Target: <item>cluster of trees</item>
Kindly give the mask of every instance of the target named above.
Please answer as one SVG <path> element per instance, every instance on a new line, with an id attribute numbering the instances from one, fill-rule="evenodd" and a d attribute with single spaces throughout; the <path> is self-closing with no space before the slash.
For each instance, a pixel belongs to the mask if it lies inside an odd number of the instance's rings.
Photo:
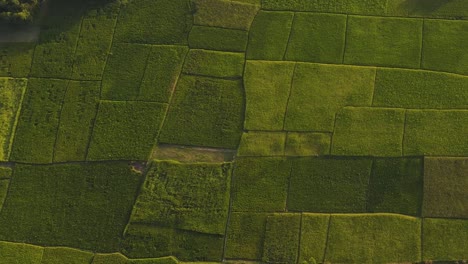
<path id="1" fill-rule="evenodd" d="M 0 20 L 21 23 L 28 22 L 32 20 L 42 0 L 0 0 Z"/>

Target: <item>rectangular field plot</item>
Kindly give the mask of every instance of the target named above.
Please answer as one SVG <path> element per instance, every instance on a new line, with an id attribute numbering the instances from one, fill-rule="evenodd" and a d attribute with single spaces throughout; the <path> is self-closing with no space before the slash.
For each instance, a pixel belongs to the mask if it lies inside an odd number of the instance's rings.
<path id="1" fill-rule="evenodd" d="M 76 161 L 82 161 L 86 159 L 87 147 L 90 140 L 99 100 L 100 86 L 100 82 L 80 81 L 70 81 L 64 100 L 60 116 L 60 120 L 55 144 L 54 155 L 54 162 Z"/>
<path id="2" fill-rule="evenodd" d="M 468 139 L 467 135 L 468 127 L 468 111 L 464 110 L 408 110 L 406 120 L 404 140 L 404 155 L 452 156 L 466 156 L 468 153 Z"/>
<path id="3" fill-rule="evenodd" d="M 190 32 L 189 39 L 188 38 L 189 47 L 193 49 L 220 50 L 218 51 L 244 52 L 246 49 L 248 38 L 248 31 L 231 29 L 227 29 L 215 27 L 197 26 L 193 26 Z"/>
<path id="4" fill-rule="evenodd" d="M 44 251 L 42 247 L 32 245 L 0 241 L 0 257 L 1 255 L 0 263 L 6 263 L 4 264 L 13 263 L 19 263 L 38 264 L 42 263 L 41 259 Z"/>
<path id="5" fill-rule="evenodd" d="M 468 194 L 466 190 L 468 187 L 468 179 L 467 175 L 468 169 L 468 158 L 459 158 L 427 157 L 424 161 L 424 190 L 423 213 L 423 217 L 457 218 L 468 218 Z"/>
<path id="6" fill-rule="evenodd" d="M 244 128 L 250 130 L 282 130 L 284 126 L 284 116 L 288 103 L 288 99 L 291 87 L 291 80 L 293 77 L 295 63 L 285 62 L 267 62 L 247 61 L 245 72 L 245 82 L 246 106 L 245 121 Z"/>
<path id="7" fill-rule="evenodd" d="M 242 123 L 244 107 L 243 98 L 243 86 L 241 80 L 228 80 L 196 76 L 183 75 L 179 80 L 171 105 L 160 136 L 160 143 L 199 146 L 237 149 L 242 133 Z"/>
<path id="8" fill-rule="evenodd" d="M 27 82 L 26 79 L 20 79 L 0 78 L 0 161 L 7 161 L 9 157 L 13 141 L 13 138 L 17 120 L 21 105 L 22 100 L 26 87 Z"/>
<path id="9" fill-rule="evenodd" d="M 424 30 L 422 68 L 426 69 L 456 73 L 468 75 L 468 55 L 466 51 L 466 44 L 468 41 L 468 37 L 466 33 L 468 30 L 468 21 L 427 20 L 424 23 Z M 468 11 L 468 5 L 463 9 Z"/>
<path id="10" fill-rule="evenodd" d="M 468 258 L 468 244 L 465 238 L 468 237 L 468 220 L 463 220 L 437 219 L 425 218 L 423 221 L 423 247 L 424 249 L 422 258 L 427 260 L 432 259 L 442 259 L 448 261 L 454 261 Z"/>
<path id="11" fill-rule="evenodd" d="M 191 49 L 187 55 L 182 72 L 188 74 L 229 78 L 241 78 L 243 74 L 244 64 L 245 62 L 243 53 L 223 52 Z"/>
<path id="12" fill-rule="evenodd" d="M 224 235 L 228 212 L 231 171 L 231 165 L 227 163 L 185 163 L 158 161 L 153 161 L 148 170 L 145 183 L 137 199 L 131 218 L 132 223 L 154 224 L 197 232 Z"/>
<path id="13" fill-rule="evenodd" d="M 346 22 L 347 18 L 346 15 L 336 14 L 299 13 L 298 13 L 296 13 L 294 19 L 289 42 L 285 56 L 285 60 L 294 61 L 323 62 L 324 63 L 342 63 L 345 42 Z"/>
<path id="14" fill-rule="evenodd" d="M 243 133 L 238 151 L 238 156 L 283 156 L 285 148 L 286 133 L 282 132 L 271 132 L 251 131 L 249 132 Z"/>
<path id="15" fill-rule="evenodd" d="M 370 106 L 372 101 L 372 94 L 374 85 L 375 68 L 334 65 L 329 65 L 302 63 L 298 63 L 295 72 L 285 120 L 285 129 L 292 131 L 304 131 L 333 132 L 335 117 L 336 112 L 344 106 Z"/>
<path id="16" fill-rule="evenodd" d="M 369 186 L 368 203 L 368 212 L 396 213 L 408 215 L 419 216 L 421 213 L 423 190 L 423 162 L 421 158 L 386 158 L 384 159 L 378 159 L 374 160 Z"/>
<path id="17" fill-rule="evenodd" d="M 129 262 L 129 260 L 123 255 L 119 253 L 103 254 L 96 253 L 91 264 L 128 264 Z"/>
<path id="18" fill-rule="evenodd" d="M 268 10 L 274 10 L 305 11 L 335 13 L 363 14 L 361 15 L 384 15 L 386 12 L 387 0 L 337 0 L 331 1 L 309 0 L 262 0 L 262 8 Z"/>
<path id="19" fill-rule="evenodd" d="M 332 155 L 360 156 L 402 156 L 402 145 L 405 122 L 405 109 L 379 108 L 356 107 L 346 107 L 337 113 L 335 129 L 332 140 Z"/>
<path id="20" fill-rule="evenodd" d="M 60 247 L 45 247 L 42 257 L 42 263 L 47 264 L 65 264 L 63 263 L 72 264 L 86 264 L 90 263 L 94 255 L 93 253 L 79 250 L 70 248 Z"/>
<path id="21" fill-rule="evenodd" d="M 284 158 L 239 158 L 236 162 L 236 166 L 234 170 L 232 198 L 232 211 L 268 212 L 283 212 L 286 208 L 286 204 L 289 180 L 291 168 L 291 162 Z"/>
<path id="22" fill-rule="evenodd" d="M 347 37 L 344 61 L 347 64 L 385 66 L 407 68 L 419 68 L 420 64 L 422 40 L 422 19 L 396 18 L 350 16 L 348 23 Z"/>
<path id="23" fill-rule="evenodd" d="M 384 107 L 413 108 L 446 109 L 452 109 L 457 108 L 464 109 L 468 108 L 468 81 L 468 77 L 458 75 L 428 71 L 415 70 L 393 69 L 377 69 L 373 106 Z"/>
<path id="24" fill-rule="evenodd" d="M 152 148 L 155 142 L 167 108 L 166 104 L 146 102 L 121 102 L 101 101 L 96 119 L 88 152 L 87 160 L 146 160 L 150 154 Z"/>
<path id="25" fill-rule="evenodd" d="M 28 85 L 20 113 L 12 150 L 10 159 L 14 161 L 19 161 L 33 163 L 52 163 L 54 147 L 57 131 L 59 124 L 60 113 L 64 97 L 69 81 L 64 80 L 44 79 L 30 79 Z"/>
<path id="26" fill-rule="evenodd" d="M 31 43 L 0 43 L 0 76 L 11 77 L 27 77 L 30 71 L 35 44 Z"/>
<path id="27" fill-rule="evenodd" d="M 58 245 L 103 252 L 110 252 L 119 250 L 120 239 L 128 220 L 141 179 L 141 174 L 132 171 L 131 166 L 125 162 L 115 162 L 111 163 L 101 163 L 46 165 L 37 166 L 31 165 L 16 165 L 13 179 L 10 186 L 9 195 L 0 214 L 0 240 L 23 241 L 29 243 L 53 246 Z"/>
<path id="28" fill-rule="evenodd" d="M 365 214 L 361 215 L 332 215 L 331 218 L 327 249 L 325 259 L 327 262 L 336 263 L 393 263 L 416 262 L 421 261 L 421 221 L 416 218 L 398 215 L 386 214 Z"/>
<path id="29" fill-rule="evenodd" d="M 294 16 L 294 13 L 290 12 L 277 12 L 259 11 L 253 22 L 249 35 L 249 41 L 246 54 L 246 58 L 250 60 L 283 60 L 287 48 L 289 36 Z"/>
<path id="30" fill-rule="evenodd" d="M 303 261 L 309 261 L 312 259 L 318 262 L 322 261 L 324 257 L 326 248 L 326 243 L 328 232 L 328 228 L 330 219 L 330 215 L 324 214 L 317 214 L 303 213 L 302 216 L 301 232 L 299 258 L 299 262 L 303 264 Z"/>
<path id="31" fill-rule="evenodd" d="M 267 217 L 267 222 L 265 232 L 265 240 L 262 261 L 269 263 L 296 263 L 299 245 L 299 240 L 301 216 L 300 214 L 292 214 L 286 213 L 284 214 L 275 214 Z"/>
<path id="32" fill-rule="evenodd" d="M 294 211 L 298 211 L 334 213 L 366 212 L 366 206 L 369 178 L 371 173 L 372 159 L 328 158 L 301 158 L 294 161 L 291 176 L 288 199 L 288 209 Z"/>
<path id="33" fill-rule="evenodd" d="M 194 24 L 199 25 L 212 26 L 222 28 L 229 28 L 234 29 L 249 30 L 253 20 L 256 15 L 260 5 L 252 5 L 252 4 L 240 1 L 218 0 L 194 0 L 193 3 L 195 12 L 194 13 Z"/>
<path id="34" fill-rule="evenodd" d="M 316 156 L 325 155 L 329 154 L 330 150 L 330 145 L 331 135 L 324 133 L 310 133 L 306 132 L 304 133 L 292 132 L 288 132 L 286 137 L 285 154 L 287 156 Z"/>
<path id="35" fill-rule="evenodd" d="M 190 0 L 136 0 L 127 2 L 122 6 L 115 32 L 115 41 L 119 43 L 123 42 L 128 43 L 165 44 L 174 44 L 187 45 L 187 37 L 191 27 L 192 21 L 190 4 Z"/>

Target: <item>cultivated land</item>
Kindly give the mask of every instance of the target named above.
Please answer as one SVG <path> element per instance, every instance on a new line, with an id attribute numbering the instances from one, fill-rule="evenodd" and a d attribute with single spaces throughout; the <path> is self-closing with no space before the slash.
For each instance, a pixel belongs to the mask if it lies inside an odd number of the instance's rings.
<path id="1" fill-rule="evenodd" d="M 147 0 L 49 0 L 36 42 L 17 42 L 17 37 L 0 44 L 0 264 L 102 264 L 139 263 L 176 264 L 180 262 L 302 264 L 325 263 L 454 263 L 468 258 L 468 1 L 462 0 Z"/>

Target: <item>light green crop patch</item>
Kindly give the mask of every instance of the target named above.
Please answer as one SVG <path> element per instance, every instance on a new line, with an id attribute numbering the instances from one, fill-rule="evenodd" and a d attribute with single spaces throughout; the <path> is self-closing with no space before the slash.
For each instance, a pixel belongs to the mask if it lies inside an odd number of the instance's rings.
<path id="1" fill-rule="evenodd" d="M 284 132 L 271 132 L 253 131 L 243 133 L 238 151 L 238 156 L 283 156 L 285 147 L 286 133 Z"/>
<path id="2" fill-rule="evenodd" d="M 332 1 L 310 0 L 262 0 L 262 9 L 272 10 L 306 11 L 319 12 L 352 14 L 373 15 L 384 15 L 386 11 L 387 1 L 385 0 L 336 0 Z"/>
<path id="3" fill-rule="evenodd" d="M 284 125 L 284 118 L 286 109 L 288 105 L 288 99 L 295 66 L 295 63 L 285 62 L 269 62 L 247 61 L 244 78 L 246 99 L 246 108 L 244 128 L 250 130 L 282 130 Z"/>
<path id="4" fill-rule="evenodd" d="M 372 159 L 362 158 L 301 158 L 295 160 L 292 167 L 287 206 L 289 210 L 308 212 L 338 213 L 366 212 L 366 206 L 369 178 L 371 173 Z"/>
<path id="5" fill-rule="evenodd" d="M 442 157 L 438 158 L 428 157 L 424 161 L 424 191 L 423 216 L 428 217 L 453 218 L 468 218 L 468 194 L 465 189 L 468 188 L 468 179 L 466 175 L 468 171 L 468 158 L 446 158 Z"/>
<path id="6" fill-rule="evenodd" d="M 439 156 L 466 156 L 468 152 L 468 137 L 465 135 L 468 130 L 468 111 L 464 110 L 408 110 L 407 114 L 404 139 L 404 155 L 412 156 L 416 155 Z"/>
<path id="7" fill-rule="evenodd" d="M 114 253 L 110 254 L 97 254 L 95 255 L 91 264 L 128 264 L 128 259 L 123 255 L 119 253 Z"/>
<path id="8" fill-rule="evenodd" d="M 468 75 L 468 54 L 466 51 L 466 44 L 468 41 L 468 36 L 464 33 L 468 31 L 468 21 L 442 20 L 425 20 L 424 25 L 424 30 L 422 68 L 427 69 L 450 72 Z"/>
<path id="9" fill-rule="evenodd" d="M 54 146 L 59 123 L 60 113 L 64 97 L 69 81 L 65 80 L 45 79 L 29 79 L 27 88 L 17 126 L 12 150 L 10 160 L 32 163 L 51 163 L 53 159 Z"/>
<path id="10" fill-rule="evenodd" d="M 265 235 L 266 221 L 268 214 L 266 213 L 231 213 L 227 234 L 226 251 L 226 258 L 238 259 L 261 260 Z"/>
<path id="11" fill-rule="evenodd" d="M 299 263 L 304 263 L 304 260 L 308 262 L 312 259 L 317 262 L 321 262 L 324 258 L 326 247 L 326 242 L 327 238 L 330 215 L 322 214 L 317 214 L 303 213 L 302 217 L 300 247 Z"/>
<path id="12" fill-rule="evenodd" d="M 294 13 L 290 12 L 276 12 L 260 11 L 255 18 L 252 24 L 249 35 L 249 41 L 246 54 L 246 59 L 257 60 L 283 60 L 287 48 L 289 36 L 294 16 Z"/>
<path id="13" fill-rule="evenodd" d="M 295 72 L 292 84 L 291 92 L 286 114 L 285 125 L 285 129 L 291 131 L 304 131 L 333 132 L 336 113 L 344 106 L 370 106 L 372 102 L 372 95 L 374 84 L 375 68 L 335 65 L 328 65 L 304 63 L 298 63 Z"/>
<path id="14" fill-rule="evenodd" d="M 0 78 L 0 161 L 8 161 L 13 141 L 17 120 L 21 106 L 23 96 L 27 83 L 26 79 L 20 79 Z"/>
<path id="15" fill-rule="evenodd" d="M 344 64 L 371 65 L 410 68 L 419 68 L 420 64 L 422 43 L 422 19 L 398 18 L 370 17 L 350 16 L 348 20 L 345 55 L 344 60 Z"/>
<path id="16" fill-rule="evenodd" d="M 205 261 L 222 262 L 223 255 L 224 236 L 187 231 L 155 225 L 150 225 L 130 224 L 126 230 L 124 237 L 123 248 L 122 253 L 132 258 L 148 258 L 174 256 L 183 261 Z"/>
<path id="17" fill-rule="evenodd" d="M 285 154 L 287 156 L 316 156 L 325 155 L 329 154 L 330 150 L 331 135 L 326 133 L 294 132 L 288 132 L 286 137 Z"/>
<path id="18" fill-rule="evenodd" d="M 289 180 L 291 168 L 291 161 L 284 158 L 275 157 L 251 158 L 245 158 L 237 159 L 233 178 L 232 211 L 269 212 L 283 212 L 286 208 L 286 204 Z"/>
<path id="19" fill-rule="evenodd" d="M 186 164 L 175 162 L 153 161 L 148 170 L 145 183 L 135 205 L 130 222 L 137 223 L 158 224 L 162 226 L 172 227 L 197 232 L 224 235 L 228 212 L 231 171 L 231 165 L 227 163 L 190 163 Z"/>
<path id="20" fill-rule="evenodd" d="M 405 216 L 389 214 L 357 214 L 355 215 L 332 215 L 329 229 L 328 244 L 326 252 L 325 261 L 333 263 L 390 263 L 419 262 L 421 259 L 421 219 Z"/>
<path id="21" fill-rule="evenodd" d="M 194 18 L 194 24 L 197 25 L 211 26 L 215 27 L 248 30 L 250 27 L 255 16 L 260 8 L 260 5 L 254 5 L 237 1 L 215 0 L 193 0 Z"/>
<path id="22" fill-rule="evenodd" d="M 34 49 L 34 43 L 0 43 L 0 76 L 11 77 L 27 77 L 30 71 Z"/>
<path id="23" fill-rule="evenodd" d="M 415 108 L 444 109 L 452 109 L 457 108 L 464 109 L 468 109 L 468 89 L 464 88 L 468 86 L 468 77 L 452 74 L 429 71 L 395 69 L 377 69 L 373 106 L 384 107 Z"/>
<path id="24" fill-rule="evenodd" d="M 223 52 L 191 49 L 188 54 L 183 67 L 182 73 L 215 77 L 238 78 L 242 77 L 245 61 L 244 54 L 240 53 Z"/>
<path id="25" fill-rule="evenodd" d="M 295 214 L 285 213 L 283 214 L 276 214 L 267 217 L 267 222 L 265 232 L 265 240 L 262 261 L 269 263 L 295 263 L 298 255 L 300 230 L 301 214 Z"/>
<path id="26" fill-rule="evenodd" d="M 65 263 L 70 264 L 89 264 L 91 261 L 94 255 L 93 253 L 79 250 L 70 248 L 60 247 L 45 247 L 42 258 L 42 264 L 61 264 Z"/>
<path id="27" fill-rule="evenodd" d="M 146 160 L 156 139 L 167 108 L 166 104 L 147 102 L 123 102 L 101 101 L 94 126 L 91 140 L 88 152 L 87 160 Z"/>
<path id="28" fill-rule="evenodd" d="M 305 13 L 296 13 L 293 20 L 289 43 L 285 56 L 285 60 L 296 61 L 321 62 L 326 63 L 342 63 L 345 41 L 347 15 L 335 14 Z"/>
<path id="29" fill-rule="evenodd" d="M 218 51 L 244 52 L 246 49 L 248 38 L 248 31 L 222 28 L 201 26 L 193 26 L 190 32 L 188 41 L 190 48 L 195 49 L 220 50 Z"/>
<path id="30" fill-rule="evenodd" d="M 442 259 L 448 261 L 453 260 L 468 259 L 468 254 L 466 240 L 464 240 L 468 235 L 468 220 L 454 219 L 437 219 L 425 218 L 423 221 L 423 246 L 424 250 L 422 255 L 423 260 Z"/>
<path id="31" fill-rule="evenodd" d="M 82 161 L 86 159 L 87 148 L 90 140 L 99 100 L 100 86 L 100 82 L 70 81 L 65 97 L 60 116 L 60 119 L 54 151 L 54 162 L 77 161 Z"/>
<path id="32" fill-rule="evenodd" d="M 4 264 L 17 263 L 40 264 L 42 263 L 41 260 L 43 253 L 43 247 L 17 243 L 0 241 L 0 263 Z"/>
<path id="33" fill-rule="evenodd" d="M 335 129 L 332 139 L 332 149 L 331 153 L 334 155 L 359 156 L 402 156 L 402 146 L 405 123 L 405 109 L 354 107 L 346 107 L 337 113 Z"/>
<path id="34" fill-rule="evenodd" d="M 421 158 L 386 158 L 384 159 L 378 159 L 374 160 L 369 187 L 368 202 L 367 206 L 368 212 L 379 212 L 396 213 L 417 216 L 421 215 L 421 211 L 423 191 L 423 163 Z"/>
<path id="35" fill-rule="evenodd" d="M 191 9 L 189 0 L 180 0 L 176 1 L 170 0 L 136 0 L 128 1 L 122 5 L 116 28 L 114 40 L 119 43 L 123 42 L 157 44 L 171 44 L 186 45 L 188 34 L 192 25 L 192 20 Z"/>
<path id="36" fill-rule="evenodd" d="M 173 144 L 237 149 L 242 133 L 242 122 L 244 114 L 243 92 L 243 88 L 241 80 L 228 80 L 196 76 L 183 75 L 179 80 L 171 105 L 160 136 L 160 142 Z"/>
<path id="37" fill-rule="evenodd" d="M 10 185 L 9 192 L 0 215 L 0 240 L 25 242 L 34 244 L 49 245 L 58 245 L 102 252 L 114 252 L 118 250 L 121 237 L 128 220 L 143 175 L 132 171 L 131 166 L 126 162 L 108 162 L 104 163 L 62 164 L 58 165 L 24 165 L 16 164 L 13 178 Z"/>

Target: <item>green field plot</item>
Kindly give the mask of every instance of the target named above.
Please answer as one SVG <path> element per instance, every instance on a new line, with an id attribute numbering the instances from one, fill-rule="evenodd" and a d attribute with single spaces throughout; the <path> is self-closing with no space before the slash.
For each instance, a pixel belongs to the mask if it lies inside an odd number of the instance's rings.
<path id="1" fill-rule="evenodd" d="M 330 150 L 330 145 L 331 135 L 324 133 L 292 132 L 288 132 L 286 137 L 285 154 L 287 156 L 316 156 L 325 155 L 329 154 Z"/>
<path id="2" fill-rule="evenodd" d="M 194 24 L 224 28 L 238 29 L 245 30 L 249 30 L 253 20 L 259 9 L 259 5 L 253 5 L 246 2 L 222 0 L 193 0 L 194 18 Z"/>
<path id="3" fill-rule="evenodd" d="M 296 13 L 294 19 L 289 42 L 285 58 L 286 60 L 331 63 L 342 63 L 345 41 L 346 23 L 347 15 L 335 14 L 301 13 Z"/>
<path id="4" fill-rule="evenodd" d="M 127 163 L 121 162 L 107 163 L 69 164 L 55 165 L 16 165 L 14 175 L 11 181 L 9 193 L 0 215 L 0 240 L 18 241 L 51 246 L 59 245 L 104 252 L 115 251 L 119 250 L 119 242 L 132 208 L 138 187 L 141 181 L 141 175 L 131 170 L 131 166 Z"/>
<path id="5" fill-rule="evenodd" d="M 468 236 L 468 220 L 433 219 L 429 218 L 425 218 L 423 221 L 423 260 L 453 260 L 468 259 L 468 243 L 465 238 Z"/>
<path id="6" fill-rule="evenodd" d="M 7 161 L 11 150 L 14 132 L 16 127 L 16 123 L 27 82 L 25 79 L 20 79 L 0 78 L 0 161 Z"/>
<path id="7" fill-rule="evenodd" d="M 0 179 L 0 211 L 2 207 L 8 193 L 8 189 L 10 181 L 9 179 L 1 178 Z"/>
<path id="8" fill-rule="evenodd" d="M 197 26 L 193 26 L 191 31 L 189 37 L 188 41 L 190 48 L 200 49 L 215 50 L 223 51 L 240 52 L 244 52 L 246 49 L 248 38 L 248 31 L 232 29 L 228 29 L 215 27 Z"/>
<path id="9" fill-rule="evenodd" d="M 30 71 L 34 49 L 34 44 L 30 43 L 0 43 L 0 76 L 11 77 L 27 77 Z"/>
<path id="10" fill-rule="evenodd" d="M 333 132 L 335 117 L 336 112 L 345 106 L 371 106 L 372 94 L 374 83 L 375 69 L 364 67 L 345 66 L 298 63 L 295 72 L 285 120 L 285 129 L 295 131 L 310 131 Z"/>
<path id="11" fill-rule="evenodd" d="M 421 59 L 422 33 L 422 19 L 396 18 L 370 17 L 350 16 L 348 23 L 346 41 L 346 46 L 344 60 L 344 64 L 370 65 L 409 68 L 419 68 Z"/>
<path id="12" fill-rule="evenodd" d="M 264 213 L 231 213 L 229 224 L 227 232 L 226 258 L 240 259 L 259 260 L 262 258 L 264 240 L 266 224 L 266 221 L 268 214 Z"/>
<path id="13" fill-rule="evenodd" d="M 25 263 L 30 264 L 41 264 L 41 261 L 43 253 L 43 249 L 42 247 L 25 244 L 6 242 L 0 241 L 0 264 L 21 264 Z"/>
<path id="14" fill-rule="evenodd" d="M 464 32 L 468 32 L 468 21 L 440 20 L 425 20 L 424 25 L 423 55 L 421 68 L 427 69 L 450 72 L 468 75 L 468 55 L 466 52 L 466 44 L 468 40 L 468 36 Z"/>
<path id="15" fill-rule="evenodd" d="M 60 116 L 60 121 L 57 134 L 57 138 L 55 143 L 54 158 L 54 162 L 75 161 L 81 161 L 86 159 L 87 149 L 91 134 L 99 100 L 100 86 L 99 82 L 80 81 L 82 82 L 71 81 L 68 86 Z"/>
<path id="16" fill-rule="evenodd" d="M 46 247 L 43 252 L 42 261 L 43 264 L 61 264 L 65 263 L 70 264 L 89 264 L 91 261 L 94 255 L 93 253 L 79 250 L 70 248 L 60 247 Z"/>
<path id="17" fill-rule="evenodd" d="M 468 187 L 468 178 L 465 176 L 468 171 L 468 158 L 443 158 L 427 157 L 424 162 L 424 191 L 423 216 L 428 217 L 457 218 L 468 218 L 468 194 L 465 189 Z"/>
<path id="18" fill-rule="evenodd" d="M 332 149 L 331 153 L 335 155 L 366 156 L 402 156 L 402 144 L 405 125 L 405 109 L 354 107 L 346 107 L 337 113 L 335 129 L 332 140 Z"/>
<path id="19" fill-rule="evenodd" d="M 285 62 L 267 62 L 247 61 L 246 65 L 244 81 L 246 98 L 245 129 L 254 130 L 282 130 L 284 125 L 285 112 L 288 105 L 288 100 L 291 84 L 295 67 L 295 63 Z"/>
<path id="20" fill-rule="evenodd" d="M 268 10 L 277 10 L 306 11 L 321 12 L 344 13 L 354 14 L 371 15 L 384 15 L 386 12 L 387 0 L 337 0 L 331 1 L 309 0 L 262 0 L 262 8 Z"/>
<path id="21" fill-rule="evenodd" d="M 468 90 L 464 87 L 468 87 L 468 77 L 458 75 L 428 71 L 395 69 L 377 69 L 373 106 L 384 107 L 417 108 L 439 109 L 468 108 Z"/>
<path id="22" fill-rule="evenodd" d="M 131 219 L 132 223 L 158 224 L 162 226 L 173 227 L 191 231 L 224 235 L 228 212 L 231 169 L 230 163 L 216 163 L 212 164 L 204 163 L 185 163 L 154 161 L 149 167 L 143 187 L 134 207 Z"/>
<path id="23" fill-rule="evenodd" d="M 255 131 L 251 131 L 243 134 L 238 151 L 238 156 L 283 156 L 285 152 L 285 147 L 286 133 L 282 132 L 269 132 Z"/>
<path id="24" fill-rule="evenodd" d="M 468 152 L 468 138 L 465 131 L 468 131 L 468 111 L 464 110 L 408 110 L 406 120 L 404 140 L 404 155 L 419 155 L 442 156 L 466 156 Z"/>
<path id="25" fill-rule="evenodd" d="M 188 49 L 181 46 L 154 46 L 134 44 L 115 44 L 112 50 L 112 54 L 109 59 L 103 78 L 103 82 L 102 95 L 104 99 L 115 100 L 138 100 L 147 101 L 168 102 L 171 93 L 174 87 L 181 70 L 184 59 Z"/>
<path id="26" fill-rule="evenodd" d="M 197 75 L 210 76 L 215 77 L 238 78 L 242 77 L 245 62 L 244 58 L 244 54 L 240 53 L 223 52 L 191 49 L 188 54 L 183 67 L 183 73 Z"/>
<path id="27" fill-rule="evenodd" d="M 262 261 L 269 263 L 296 263 L 299 245 L 300 226 L 301 218 L 301 214 L 277 214 L 267 217 L 267 222 L 265 232 L 265 240 Z"/>
<path id="28" fill-rule="evenodd" d="M 146 160 L 150 153 L 153 144 L 154 144 L 166 110 L 167 105 L 158 103 L 146 102 L 120 102 L 102 101 L 100 104 L 93 130 L 87 158 L 89 160 Z"/>
<path id="29" fill-rule="evenodd" d="M 109 254 L 97 254 L 95 255 L 91 264 L 128 264 L 128 260 L 126 257 L 119 253 L 113 253 Z"/>
<path id="30" fill-rule="evenodd" d="M 295 211 L 322 212 L 340 213 L 365 212 L 369 178 L 371 173 L 372 159 L 330 158 L 301 158 L 294 161 L 291 176 L 288 198 L 288 209 Z"/>
<path id="31" fill-rule="evenodd" d="M 234 170 L 232 198 L 232 211 L 238 211 L 265 212 L 281 212 L 285 210 L 287 197 L 289 179 L 291 168 L 291 161 L 284 158 L 271 157 L 269 158 L 239 158 L 236 162 L 236 166 Z"/>
<path id="32" fill-rule="evenodd" d="M 41 79 L 30 79 L 22 105 L 21 113 L 20 113 L 11 154 L 10 159 L 14 161 L 18 161 L 34 163 L 48 163 L 52 162 L 54 147 L 57 131 L 59 124 L 60 113 L 65 93 L 69 82 L 65 80 Z"/>
<path id="33" fill-rule="evenodd" d="M 321 214 L 317 214 L 304 213 L 302 216 L 300 247 L 299 263 L 303 263 L 303 261 L 309 261 L 312 259 L 318 262 L 322 261 L 324 257 L 326 248 L 326 242 L 327 238 L 330 215 Z"/>
<path id="34" fill-rule="evenodd" d="M 260 11 L 253 22 L 249 35 L 249 41 L 246 54 L 246 59 L 259 60 L 283 60 L 287 48 L 289 36 L 294 16 L 294 13 L 290 12 L 276 12 Z"/>
<path id="35" fill-rule="evenodd" d="M 331 218 L 325 261 L 333 263 L 393 263 L 416 262 L 421 261 L 421 221 L 416 218 L 406 216 L 387 214 L 364 214 L 360 215 L 332 215 Z"/>
<path id="36" fill-rule="evenodd" d="M 227 148 L 236 149 L 239 143 L 242 132 L 242 122 L 244 109 L 243 96 L 243 89 L 241 80 L 227 80 L 205 77 L 184 75 L 180 78 L 164 125 L 160 137 L 160 142 L 173 144 Z"/>
<path id="37" fill-rule="evenodd" d="M 163 257 L 172 255 L 183 261 L 221 261 L 223 253 L 223 248 L 224 240 L 223 236 L 193 232 L 184 231 L 171 228 L 146 225 L 130 224 L 127 229 L 124 236 L 123 248 L 122 252 L 126 255 L 132 258 L 142 258 Z"/>
<path id="38" fill-rule="evenodd" d="M 368 205 L 367 208 L 369 212 L 379 212 L 396 213 L 408 215 L 419 216 L 421 211 L 422 198 L 423 192 L 423 163 L 421 158 L 388 158 L 384 159 L 376 159 L 373 164 L 369 187 Z"/>
<path id="39" fill-rule="evenodd" d="M 164 44 L 175 44 L 186 45 L 188 34 L 192 25 L 192 20 L 190 4 L 190 0 L 180 0 L 176 1 L 170 0 L 136 0 L 127 2 L 122 6 L 115 31 L 115 37 L 114 41 L 118 42 L 133 43 Z"/>

